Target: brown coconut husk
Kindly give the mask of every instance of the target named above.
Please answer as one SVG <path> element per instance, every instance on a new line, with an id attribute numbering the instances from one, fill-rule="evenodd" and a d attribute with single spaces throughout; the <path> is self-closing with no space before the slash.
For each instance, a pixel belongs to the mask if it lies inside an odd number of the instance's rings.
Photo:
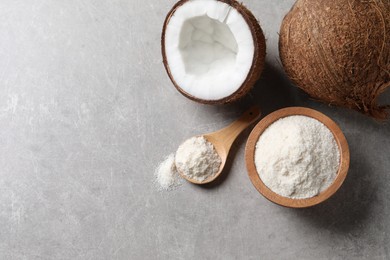
<path id="1" fill-rule="evenodd" d="M 258 22 L 252 13 L 242 4 L 234 0 L 217 0 L 231 6 L 241 14 L 247 23 L 253 36 L 254 46 L 254 52 L 252 65 L 245 80 L 237 91 L 222 99 L 218 100 L 208 100 L 200 99 L 191 95 L 182 89 L 176 82 L 171 73 L 165 50 L 165 36 L 166 28 L 172 16 L 173 16 L 177 9 L 190 0 L 181 0 L 175 4 L 167 15 L 163 27 L 161 41 L 163 63 L 168 75 L 176 89 L 183 95 L 190 99 L 199 103 L 208 104 L 225 104 L 234 102 L 246 95 L 259 79 L 264 67 L 265 62 L 266 48 L 265 38 L 262 30 Z"/>
<path id="2" fill-rule="evenodd" d="M 354 109 L 378 119 L 383 119 L 387 117 L 390 106 L 378 106 L 377 97 L 390 86 L 390 0 L 334 0 L 330 1 L 320 0 L 298 0 L 283 21 L 280 32 L 279 48 L 281 60 L 286 72 L 293 82 L 314 98 L 324 102 Z"/>

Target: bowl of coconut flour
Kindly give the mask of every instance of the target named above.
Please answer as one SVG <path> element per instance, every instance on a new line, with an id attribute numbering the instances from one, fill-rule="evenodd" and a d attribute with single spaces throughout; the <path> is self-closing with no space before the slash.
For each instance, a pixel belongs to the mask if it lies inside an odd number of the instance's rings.
<path id="1" fill-rule="evenodd" d="M 309 207 L 321 203 L 333 195 L 341 186 L 348 172 L 350 156 L 347 141 L 341 130 L 335 122 L 323 114 L 312 109 L 300 107 L 290 107 L 273 112 L 258 123 L 250 135 L 246 147 L 246 163 L 250 179 L 257 190 L 270 201 L 283 206 L 297 208 Z"/>

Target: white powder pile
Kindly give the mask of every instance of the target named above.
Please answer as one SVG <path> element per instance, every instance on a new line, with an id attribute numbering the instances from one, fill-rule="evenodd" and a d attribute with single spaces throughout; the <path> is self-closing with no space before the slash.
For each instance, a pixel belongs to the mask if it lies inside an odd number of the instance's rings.
<path id="1" fill-rule="evenodd" d="M 187 140 L 178 148 L 175 158 L 176 162 L 177 169 L 183 174 L 194 180 L 201 182 L 216 174 L 218 171 L 221 164 L 221 159 L 215 149 L 213 145 L 209 142 L 202 136 L 200 137 L 194 137 Z"/>
<path id="2" fill-rule="evenodd" d="M 330 130 L 323 124 L 317 120 L 306 116 L 288 116 L 277 121 L 270 125 L 263 133 L 260 137 L 256 145 L 255 156 L 255 163 L 259 176 L 266 186 L 276 193 L 282 196 L 296 199 L 309 198 L 317 195 L 329 187 L 336 177 L 338 171 L 340 160 L 340 154 L 334 137 Z"/>
<path id="3" fill-rule="evenodd" d="M 160 164 L 156 170 L 155 174 L 156 182 L 160 190 L 172 190 L 178 186 L 181 185 L 181 180 L 180 176 L 177 171 L 175 165 L 175 155 L 171 154 Z"/>

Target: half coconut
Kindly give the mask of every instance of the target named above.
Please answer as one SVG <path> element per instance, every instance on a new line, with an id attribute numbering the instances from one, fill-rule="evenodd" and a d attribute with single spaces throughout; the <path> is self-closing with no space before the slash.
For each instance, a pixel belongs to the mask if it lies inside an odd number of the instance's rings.
<path id="1" fill-rule="evenodd" d="M 176 88 L 185 96 L 197 102 L 209 104 L 220 104 L 232 102 L 244 96 L 252 87 L 259 78 L 264 66 L 266 48 L 264 35 L 256 19 L 246 7 L 234 0 L 180 0 L 169 12 L 164 23 L 162 35 L 162 47 L 163 63 L 170 78 Z"/>

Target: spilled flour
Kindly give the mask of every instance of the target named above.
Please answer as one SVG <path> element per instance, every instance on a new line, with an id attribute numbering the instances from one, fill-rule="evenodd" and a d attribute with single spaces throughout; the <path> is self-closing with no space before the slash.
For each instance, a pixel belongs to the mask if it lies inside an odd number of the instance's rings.
<path id="1" fill-rule="evenodd" d="M 175 155 L 172 153 L 159 165 L 155 172 L 155 176 L 156 184 L 158 185 L 158 189 L 167 191 L 172 190 L 181 185 L 181 178 L 176 169 L 175 162 Z"/>

